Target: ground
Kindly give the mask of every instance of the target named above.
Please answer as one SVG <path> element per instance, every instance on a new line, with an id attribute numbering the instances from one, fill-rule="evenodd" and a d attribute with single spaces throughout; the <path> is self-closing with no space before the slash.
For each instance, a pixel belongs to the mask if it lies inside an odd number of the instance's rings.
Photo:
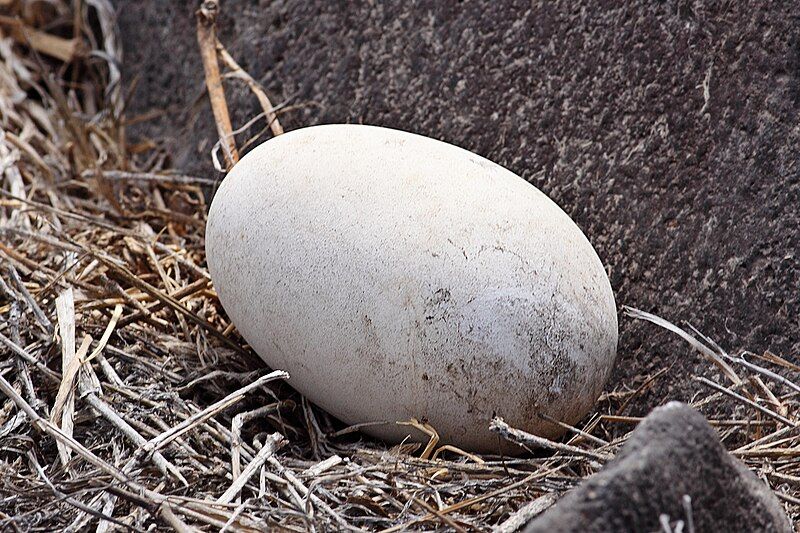
<path id="1" fill-rule="evenodd" d="M 800 23 L 790 2 L 631 2 L 615 8 L 588 1 L 532 2 L 361 2 L 228 0 L 222 3 L 220 39 L 241 65 L 264 85 L 274 102 L 287 105 L 280 118 L 287 129 L 332 122 L 368 123 L 403 129 L 451 142 L 506 166 L 544 191 L 569 213 L 593 243 L 608 270 L 618 303 L 637 307 L 676 321 L 686 320 L 730 350 L 772 351 L 795 361 L 800 350 L 800 186 L 798 165 L 800 90 Z M 208 152 L 217 138 L 204 87 L 195 34 L 194 1 L 116 1 L 124 48 L 124 81 L 137 81 L 129 102 L 129 118 L 154 111 L 159 116 L 130 128 L 134 138 L 168 139 L 164 151 L 178 170 L 215 177 Z M 689 379 L 709 366 L 679 341 L 648 324 L 622 318 L 617 369 L 607 389 L 636 386 L 656 371 L 669 367 L 624 413 L 639 416 L 669 399 L 689 400 L 700 386 Z M 261 111 L 245 87 L 234 81 L 225 85 L 236 128 Z M 240 144 L 265 126 L 262 120 L 240 136 Z"/>

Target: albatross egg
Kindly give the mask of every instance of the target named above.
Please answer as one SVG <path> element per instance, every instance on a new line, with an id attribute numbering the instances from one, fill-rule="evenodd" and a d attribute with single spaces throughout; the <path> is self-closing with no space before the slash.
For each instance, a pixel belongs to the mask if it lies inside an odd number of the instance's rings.
<path id="1" fill-rule="evenodd" d="M 397 130 L 362 125 L 327 125 L 295 130 L 265 142 L 245 156 L 225 178 L 212 203 L 206 233 L 207 262 L 222 304 L 243 337 L 270 367 L 289 371 L 294 388 L 346 423 L 387 422 L 365 428 L 366 433 L 395 442 L 411 430 L 395 423 L 413 418 L 430 423 L 444 441 L 474 451 L 499 451 L 497 437 L 488 431 L 492 415 L 502 416 L 510 425 L 546 437 L 557 437 L 562 430 L 538 416 L 539 412 L 572 425 L 590 411 L 611 373 L 617 344 L 617 312 L 609 280 L 595 250 L 574 222 L 549 198 L 517 175 L 482 157 L 446 143 Z"/>

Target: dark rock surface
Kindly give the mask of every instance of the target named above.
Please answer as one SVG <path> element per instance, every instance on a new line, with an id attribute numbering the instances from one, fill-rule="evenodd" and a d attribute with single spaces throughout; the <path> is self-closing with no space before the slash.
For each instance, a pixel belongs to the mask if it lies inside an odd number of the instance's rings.
<path id="1" fill-rule="evenodd" d="M 786 1 L 633 2 L 425 0 L 421 1 L 223 0 L 219 37 L 242 66 L 263 83 L 274 101 L 299 106 L 281 116 L 286 129 L 327 122 L 358 122 L 395 127 L 445 140 L 488 157 L 528 179 L 560 204 L 587 234 L 607 266 L 618 301 L 679 321 L 685 318 L 725 347 L 773 351 L 795 360 L 800 348 L 800 39 L 800 6 Z M 164 115 L 131 128 L 131 135 L 172 138 L 165 148 L 182 171 L 213 175 L 208 154 L 216 138 L 203 83 L 193 16 L 198 0 L 116 0 L 125 48 L 124 79 L 140 78 L 130 103 L 129 116 L 160 108 Z M 618 367 L 610 386 L 639 386 L 648 374 L 669 367 L 648 392 L 630 404 L 625 414 L 643 414 L 666 399 L 689 399 L 699 386 L 686 376 L 707 373 L 709 365 L 683 344 L 653 326 L 622 319 Z M 255 98 L 234 80 L 225 86 L 236 128 L 260 111 Z M 262 121 L 240 137 L 240 144 L 263 126 Z"/>
<path id="2" fill-rule="evenodd" d="M 684 522 L 683 531 L 744 533 L 767 532 L 791 532 L 792 528 L 780 504 L 770 489 L 741 463 L 728 454 L 720 443 L 716 433 L 700 414 L 685 404 L 671 402 L 665 406 L 655 409 L 636 429 L 617 457 L 603 469 L 563 497 L 556 505 L 529 524 L 525 533 L 582 532 L 637 532 L 664 531 L 660 517 L 665 514 L 672 530 L 676 530 L 679 520 Z M 690 503 L 684 501 L 686 495 L 690 496 Z"/>

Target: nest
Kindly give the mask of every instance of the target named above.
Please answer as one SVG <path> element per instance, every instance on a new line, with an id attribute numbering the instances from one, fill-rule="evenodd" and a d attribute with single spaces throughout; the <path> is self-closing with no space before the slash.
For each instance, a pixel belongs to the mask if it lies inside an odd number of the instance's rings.
<path id="1" fill-rule="evenodd" d="M 515 531 L 611 458 L 639 419 L 620 414 L 659 377 L 660 370 L 633 387 L 622 385 L 602 397 L 594 413 L 558 443 L 526 434 L 495 420 L 492 425 L 500 441 L 527 449 L 523 457 L 478 456 L 439 444 L 435 429 L 422 421 L 406 421 L 412 436 L 400 446 L 387 447 L 330 418 L 283 383 L 286 373 L 263 368 L 223 312 L 204 263 L 205 194 L 214 181 L 171 173 L 153 142 L 129 143 L 125 136 L 126 121 L 119 72 L 121 53 L 108 0 L 0 3 L 0 269 L 0 530 L 227 530 L 474 530 Z M 800 442 L 796 430 L 798 367 L 774 354 L 731 356 L 697 331 L 690 333 L 655 316 L 629 309 L 628 314 L 653 322 L 681 336 L 709 361 L 709 375 L 695 378 L 706 392 L 693 402 L 719 430 L 724 444 L 776 491 L 791 518 L 800 517 Z M 273 108 L 262 88 L 227 53 L 214 34 L 215 2 L 206 2 L 198 15 L 198 38 L 224 157 L 218 166 L 234 164 L 238 154 L 220 83 L 220 66 L 252 88 L 269 123 L 262 133 L 280 134 L 279 108 Z"/>

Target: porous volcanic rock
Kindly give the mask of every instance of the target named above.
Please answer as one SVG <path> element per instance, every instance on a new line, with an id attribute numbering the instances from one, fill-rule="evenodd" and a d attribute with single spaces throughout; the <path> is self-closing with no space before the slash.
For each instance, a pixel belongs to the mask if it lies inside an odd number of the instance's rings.
<path id="1" fill-rule="evenodd" d="M 722 447 L 715 432 L 700 413 L 680 402 L 672 402 L 655 409 L 637 428 L 615 459 L 603 469 L 563 497 L 556 505 L 528 525 L 525 533 L 582 532 L 644 532 L 665 530 L 660 521 L 663 514 L 674 529 L 679 521 L 684 521 L 683 531 L 744 533 L 765 532 L 791 532 L 792 528 L 778 500 L 766 485 Z"/>
<path id="2" fill-rule="evenodd" d="M 509 168 L 545 192 L 571 216 L 595 246 L 609 273 L 617 300 L 675 321 L 688 320 L 723 346 L 760 352 L 767 349 L 794 360 L 800 349 L 800 131 L 800 23 L 796 2 L 711 0 L 703 2 L 597 2 L 590 0 L 502 1 L 334 2 L 327 0 L 225 0 L 221 3 L 220 38 L 239 63 L 265 86 L 274 102 L 290 104 L 281 119 L 287 130 L 322 123 L 365 123 L 407 130 L 456 144 Z M 167 139 L 164 149 L 179 170 L 214 177 L 209 152 L 216 139 L 197 46 L 194 13 L 199 0 L 116 0 L 124 48 L 123 78 L 127 87 L 138 80 L 129 103 L 128 117 L 159 109 L 160 117 L 130 127 L 131 138 Z M 649 324 L 622 319 L 617 369 L 610 384 L 635 388 L 660 369 L 669 368 L 629 405 L 624 414 L 643 415 L 666 399 L 690 399 L 701 385 L 685 376 L 708 373 L 709 364 L 678 340 Z M 229 80 L 225 89 L 235 128 L 260 112 L 257 101 L 240 82 Z M 261 121 L 240 136 L 240 145 L 265 125 Z"/>

